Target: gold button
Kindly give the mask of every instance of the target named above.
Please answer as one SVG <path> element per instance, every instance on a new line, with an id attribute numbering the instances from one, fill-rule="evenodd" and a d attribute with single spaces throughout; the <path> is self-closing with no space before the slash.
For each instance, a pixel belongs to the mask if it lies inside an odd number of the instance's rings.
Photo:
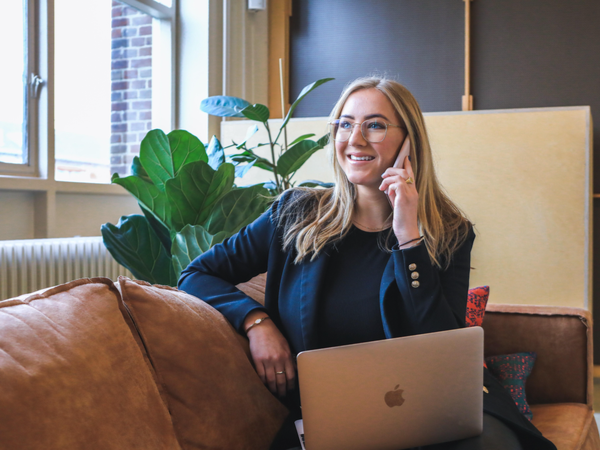
<path id="1" fill-rule="evenodd" d="M 409 270 L 413 271 L 416 270 L 417 266 L 415 263 L 412 263 L 408 266 Z"/>
<path id="2" fill-rule="evenodd" d="M 415 281 L 417 280 L 413 281 L 412 282 L 411 284 L 413 288 L 418 288 L 420 285 L 419 281 Z"/>
<path id="3" fill-rule="evenodd" d="M 411 273 L 411 277 L 414 281 L 415 280 L 419 278 L 419 273 L 415 271 Z"/>

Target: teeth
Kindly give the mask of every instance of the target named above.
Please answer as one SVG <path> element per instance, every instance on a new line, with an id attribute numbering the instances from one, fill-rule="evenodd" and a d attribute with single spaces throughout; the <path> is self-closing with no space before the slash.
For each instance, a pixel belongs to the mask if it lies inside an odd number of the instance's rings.
<path id="1" fill-rule="evenodd" d="M 350 159 L 352 160 L 361 161 L 367 161 L 372 160 L 375 158 L 371 156 L 369 156 L 359 157 L 354 155 L 350 155 Z"/>

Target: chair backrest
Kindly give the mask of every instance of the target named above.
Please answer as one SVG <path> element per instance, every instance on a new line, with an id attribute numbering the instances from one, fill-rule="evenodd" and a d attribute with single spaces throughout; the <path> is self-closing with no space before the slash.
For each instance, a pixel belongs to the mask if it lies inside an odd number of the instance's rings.
<path id="1" fill-rule="evenodd" d="M 489 356 L 522 352 L 537 352 L 537 357 L 533 370 L 526 383 L 526 391 L 528 402 L 532 404 L 574 402 L 593 406 L 593 366 L 592 343 L 592 321 L 590 312 L 579 308 L 535 306 L 523 305 L 504 305 L 488 304 L 483 324 L 485 335 L 485 357 Z"/>

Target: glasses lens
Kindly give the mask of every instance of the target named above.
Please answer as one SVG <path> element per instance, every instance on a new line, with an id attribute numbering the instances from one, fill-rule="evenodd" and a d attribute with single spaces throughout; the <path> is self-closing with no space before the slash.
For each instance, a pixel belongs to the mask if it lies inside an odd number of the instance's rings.
<path id="1" fill-rule="evenodd" d="M 375 143 L 383 141 L 385 138 L 387 130 L 387 124 L 379 119 L 371 119 L 363 122 L 361 127 L 362 129 L 362 133 L 366 140 L 371 143 Z"/>
<path id="2" fill-rule="evenodd" d="M 331 129 L 334 140 L 341 142 L 347 141 L 351 135 L 353 127 L 351 122 L 342 119 L 334 121 L 331 125 Z"/>

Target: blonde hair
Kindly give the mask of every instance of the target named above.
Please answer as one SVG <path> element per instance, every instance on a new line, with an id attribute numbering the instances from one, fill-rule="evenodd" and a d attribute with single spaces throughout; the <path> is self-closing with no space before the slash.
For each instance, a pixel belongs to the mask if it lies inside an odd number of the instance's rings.
<path id="1" fill-rule="evenodd" d="M 412 144 L 410 155 L 417 190 L 419 194 L 418 219 L 431 262 L 439 267 L 447 267 L 454 252 L 466 239 L 471 226 L 464 214 L 445 194 L 435 174 L 430 146 L 422 113 L 418 104 L 411 93 L 403 86 L 397 82 L 386 78 L 372 77 L 364 77 L 351 82 L 344 91 L 332 111 L 330 121 L 338 119 L 345 103 L 351 94 L 362 89 L 376 88 L 388 98 L 407 131 Z M 289 201 L 284 204 L 279 214 L 280 222 L 283 227 L 283 249 L 289 249 L 294 247 L 296 251 L 295 264 L 309 256 L 313 261 L 328 244 L 342 239 L 351 228 L 356 196 L 355 186 L 347 179 L 337 160 L 333 140 L 330 138 L 329 157 L 334 171 L 335 187 L 327 189 L 297 188 Z"/>

